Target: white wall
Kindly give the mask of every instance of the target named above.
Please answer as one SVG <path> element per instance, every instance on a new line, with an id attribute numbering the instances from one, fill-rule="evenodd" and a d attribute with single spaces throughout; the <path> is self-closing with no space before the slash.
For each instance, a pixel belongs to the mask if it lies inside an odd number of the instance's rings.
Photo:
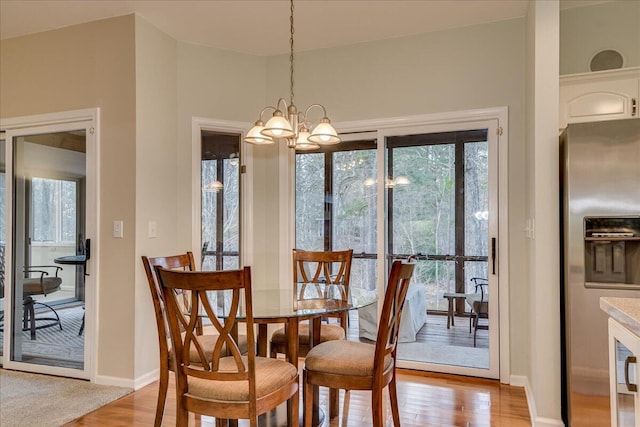
<path id="1" fill-rule="evenodd" d="M 535 233 L 527 243 L 529 266 L 527 274 L 530 291 L 528 295 L 530 318 L 529 330 L 531 354 L 527 373 L 530 383 L 528 393 L 533 426 L 562 426 L 561 413 L 560 317 L 559 254 L 559 187 L 558 168 L 559 54 L 559 7 L 557 1 L 530 2 L 527 24 L 527 185 L 527 214 L 535 225 Z M 527 294 L 520 294 L 518 298 L 527 299 Z"/>
<path id="2" fill-rule="evenodd" d="M 562 10 L 560 14 L 560 75 L 589 72 L 589 63 L 593 56 L 601 50 L 612 49 L 619 51 L 625 59 L 624 67 L 640 67 L 640 1 L 634 0 L 614 1 L 583 7 Z"/>
<path id="3" fill-rule="evenodd" d="M 177 149 L 178 191 L 176 195 L 177 221 L 177 247 L 180 251 L 195 248 L 191 240 L 192 233 L 199 234 L 198 230 L 193 230 L 192 209 L 196 202 L 191 195 L 192 164 L 191 151 L 191 126 L 193 117 L 246 122 L 248 130 L 265 104 L 266 78 L 266 58 L 231 52 L 185 43 L 178 43 L 178 72 Z M 252 279 L 256 285 L 266 278 L 266 270 L 252 266 Z M 260 158 L 265 152 L 259 152 L 256 167 L 260 167 Z"/>
<path id="4" fill-rule="evenodd" d="M 158 368 L 158 344 L 154 311 L 149 288 L 141 261 L 141 256 L 160 256 L 179 253 L 176 248 L 177 232 L 177 219 L 176 196 L 178 192 L 176 159 L 177 155 L 177 42 L 148 23 L 137 15 L 135 19 L 136 73 L 136 99 L 135 228 L 128 232 L 135 233 L 135 254 L 136 274 L 134 298 L 136 302 L 135 317 L 135 368 L 134 378 L 144 384 L 147 373 Z M 150 220 L 156 223 L 157 238 L 149 238 L 148 227 Z"/>
<path id="5" fill-rule="evenodd" d="M 0 41 L 0 115 L 5 118 L 100 107 L 101 143 L 99 156 L 101 197 L 99 204 L 101 221 L 99 225 L 101 237 L 95 252 L 99 256 L 100 268 L 97 293 L 98 309 L 97 375 L 105 378 L 132 379 L 134 372 L 134 316 L 136 304 L 133 285 L 138 261 L 135 256 L 133 235 L 135 212 L 135 100 L 135 84 L 134 16 L 130 15 Z M 111 239 L 111 225 L 114 218 L 125 221 L 125 235 L 123 239 Z"/>

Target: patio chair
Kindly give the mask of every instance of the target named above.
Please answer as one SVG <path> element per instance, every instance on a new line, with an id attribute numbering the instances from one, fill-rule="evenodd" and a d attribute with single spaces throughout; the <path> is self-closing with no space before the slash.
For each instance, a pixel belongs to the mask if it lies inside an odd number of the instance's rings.
<path id="1" fill-rule="evenodd" d="M 466 300 L 467 304 L 471 307 L 469 327 L 469 332 L 471 333 L 473 327 L 474 337 L 474 348 L 476 345 L 477 333 L 478 329 L 487 330 L 489 329 L 488 321 L 489 313 L 488 289 L 489 283 L 486 278 L 481 278 L 475 277 L 470 279 L 474 286 L 475 293 L 467 295 Z M 487 323 L 482 325 L 479 321 L 479 319 L 487 319 Z"/>

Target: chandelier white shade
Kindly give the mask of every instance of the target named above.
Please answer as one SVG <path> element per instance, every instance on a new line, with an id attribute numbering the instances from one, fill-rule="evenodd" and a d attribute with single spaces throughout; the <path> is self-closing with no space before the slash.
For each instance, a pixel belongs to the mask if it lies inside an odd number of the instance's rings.
<path id="1" fill-rule="evenodd" d="M 294 41 L 293 0 L 290 1 L 290 100 L 289 104 L 281 97 L 275 106 L 267 106 L 261 112 L 259 118 L 245 136 L 244 141 L 250 143 L 258 145 L 272 144 L 277 140 L 285 140 L 288 147 L 300 150 L 310 150 L 319 148 L 323 145 L 335 144 L 341 141 L 327 114 L 325 107 L 320 104 L 311 104 L 303 113 L 294 105 Z M 317 125 L 313 126 L 309 120 L 308 114 L 313 109 L 322 109 L 322 117 Z M 268 111 L 273 111 L 272 115 L 265 123 L 262 115 Z"/>

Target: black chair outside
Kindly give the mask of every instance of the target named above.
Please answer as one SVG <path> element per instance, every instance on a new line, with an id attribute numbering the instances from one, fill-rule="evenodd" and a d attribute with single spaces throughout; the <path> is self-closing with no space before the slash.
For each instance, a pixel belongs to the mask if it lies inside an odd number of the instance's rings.
<path id="1" fill-rule="evenodd" d="M 59 290 L 63 280 L 57 275 L 63 267 L 48 265 L 42 265 L 40 266 L 26 266 L 24 270 L 26 277 L 23 282 L 23 331 L 29 330 L 31 340 L 36 340 L 36 330 L 46 328 L 57 326 L 62 330 L 62 326 L 59 315 L 53 307 L 41 301 L 36 301 L 33 297 L 39 295 L 46 296 Z M 37 316 L 35 310 L 36 304 L 45 307 L 52 313 L 49 317 Z"/>
<path id="2" fill-rule="evenodd" d="M 471 307 L 469 329 L 470 334 L 473 328 L 474 335 L 474 348 L 476 345 L 477 333 L 478 329 L 487 330 L 489 329 L 488 321 L 489 313 L 488 307 L 489 301 L 488 289 L 489 283 L 486 278 L 481 278 L 475 277 L 470 279 L 474 286 L 474 294 L 467 294 L 466 302 Z M 483 324 L 479 323 L 479 319 L 486 319 L 487 323 Z"/>

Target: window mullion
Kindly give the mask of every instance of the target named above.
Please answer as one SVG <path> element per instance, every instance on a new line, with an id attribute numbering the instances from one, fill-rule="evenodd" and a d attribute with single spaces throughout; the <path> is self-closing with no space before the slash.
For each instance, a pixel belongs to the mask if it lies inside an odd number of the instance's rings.
<path id="1" fill-rule="evenodd" d="M 456 292 L 461 293 L 465 292 L 464 262 L 460 259 L 465 255 L 465 215 L 464 211 L 465 201 L 465 191 L 464 154 L 464 142 L 459 141 L 455 143 L 455 252 L 456 258 L 455 262 Z M 464 311 L 464 305 L 462 301 L 458 301 L 458 312 Z"/>
<path id="2" fill-rule="evenodd" d="M 331 251 L 333 246 L 333 153 L 327 152 L 324 157 L 325 161 L 325 178 L 324 217 L 324 251 Z"/>

